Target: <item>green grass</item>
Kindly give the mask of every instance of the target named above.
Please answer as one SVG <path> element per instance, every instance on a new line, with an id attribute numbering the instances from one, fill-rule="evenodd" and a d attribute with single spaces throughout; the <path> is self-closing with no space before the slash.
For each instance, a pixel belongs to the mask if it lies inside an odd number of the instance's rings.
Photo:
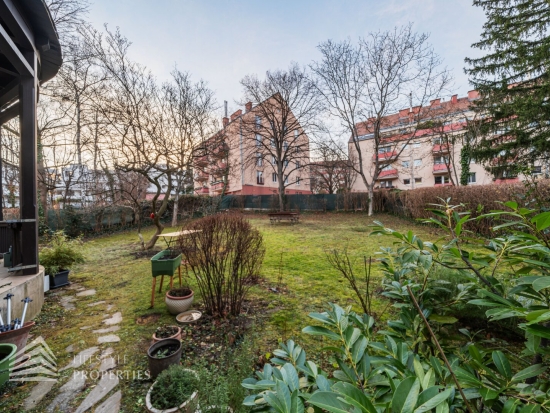
<path id="1" fill-rule="evenodd" d="M 270 225 L 266 215 L 249 215 L 252 224 L 260 230 L 264 238 L 266 250 L 261 283 L 250 290 L 250 299 L 261 304 L 256 315 L 259 320 L 250 335 L 254 337 L 254 355 L 258 357 L 274 350 L 280 340 L 295 339 L 308 350 L 321 348 L 322 343 L 316 339 L 302 334 L 301 329 L 309 324 L 308 312 L 323 310 L 327 302 L 335 302 L 345 306 L 350 305 L 359 310 L 352 291 L 325 259 L 326 249 L 346 249 L 362 263 L 363 256 L 374 256 L 381 246 L 389 246 L 392 241 L 389 237 L 369 236 L 369 226 L 375 218 L 395 230 L 403 231 L 411 229 L 426 239 L 437 238 L 434 229 L 387 215 L 380 215 L 370 218 L 362 214 L 330 214 L 304 214 L 300 224 L 291 226 L 286 224 Z M 49 293 L 37 327 L 31 332 L 35 337 L 42 335 L 57 357 L 58 366 L 65 366 L 73 356 L 63 350 L 72 344 L 77 352 L 95 345 L 97 336 L 79 328 L 86 326 L 101 328 L 104 306 L 89 307 L 85 304 L 103 300 L 115 305 L 110 312 L 121 311 L 123 316 L 121 330 L 117 332 L 122 341 L 112 345 L 119 360 L 119 368 L 128 371 L 145 371 L 147 367 L 146 351 L 157 326 L 166 323 L 173 324 L 175 320 L 166 310 L 162 295 L 157 292 L 155 308 L 150 309 L 151 284 L 150 263 L 148 258 L 135 259 L 133 252 L 139 250 L 139 240 L 135 230 L 86 240 L 83 247 L 87 262 L 74 269 L 70 276 L 71 281 L 97 290 L 96 296 L 79 298 L 76 310 L 66 312 L 60 306 L 56 295 Z M 146 392 L 151 382 L 134 378 L 121 380 L 124 412 L 142 411 Z M 0 398 L 0 411 L 7 407 L 22 410 L 22 401 L 35 383 L 30 383 L 10 390 Z M 143 325 L 135 323 L 139 316 L 160 313 L 160 319 L 155 323 Z M 44 411 L 56 392 L 52 391 L 35 411 Z M 184 354 L 184 363 L 194 365 L 200 362 L 193 354 Z M 387 305 L 379 297 L 374 304 L 374 312 L 380 311 Z M 379 270 L 374 265 L 373 282 L 377 287 L 381 280 Z M 87 388 L 72 405 L 77 405 L 91 389 Z M 150 227 L 142 233 L 146 239 L 153 232 Z M 282 293 L 274 293 L 271 288 L 281 287 Z M 62 376 L 68 376 L 71 371 L 63 371 Z M 165 246 L 161 239 L 157 246 Z M 196 297 L 195 303 L 200 302 L 200 297 Z M 57 387 L 67 380 L 61 380 Z"/>

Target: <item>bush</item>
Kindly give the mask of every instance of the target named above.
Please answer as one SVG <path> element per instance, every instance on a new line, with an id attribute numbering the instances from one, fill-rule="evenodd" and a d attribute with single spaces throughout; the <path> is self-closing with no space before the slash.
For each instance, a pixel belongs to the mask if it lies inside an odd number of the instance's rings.
<path id="1" fill-rule="evenodd" d="M 84 255 L 79 251 L 80 239 L 74 239 L 70 240 L 63 231 L 57 231 L 51 236 L 49 245 L 41 250 L 39 257 L 40 264 L 45 267 L 46 274 L 54 275 L 61 271 L 68 270 L 75 264 L 82 263 L 84 262 Z"/>
<path id="2" fill-rule="evenodd" d="M 253 282 L 257 281 L 265 253 L 263 239 L 259 231 L 253 228 L 248 221 L 239 216 L 232 214 L 222 214 L 203 218 L 188 225 L 185 229 L 198 231 L 179 239 L 179 245 L 183 255 L 195 277 L 205 305 L 205 312 L 210 315 L 222 317 L 229 315 L 236 316 L 240 313 L 242 303 L 249 288 Z"/>
<path id="3" fill-rule="evenodd" d="M 187 369 L 180 365 L 173 365 L 161 372 L 158 377 L 151 394 L 151 403 L 154 408 L 162 410 L 173 408 L 179 406 L 189 399 L 198 388 L 199 383 L 196 375 L 194 371 Z"/>

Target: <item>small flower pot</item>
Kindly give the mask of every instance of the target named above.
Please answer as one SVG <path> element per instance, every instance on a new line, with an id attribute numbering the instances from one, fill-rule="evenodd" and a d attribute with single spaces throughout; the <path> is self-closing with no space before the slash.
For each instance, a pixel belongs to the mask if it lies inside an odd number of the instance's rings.
<path id="1" fill-rule="evenodd" d="M 170 290 L 166 292 L 165 302 L 169 312 L 173 315 L 176 315 L 186 311 L 190 308 L 193 302 L 194 298 L 194 293 L 191 289 L 191 293 L 187 296 L 181 297 L 172 296 L 169 294 Z"/>
<path id="2" fill-rule="evenodd" d="M 181 341 L 173 338 L 167 338 L 159 341 L 150 346 L 147 352 L 148 360 L 149 371 L 152 378 L 156 378 L 162 371 L 166 369 L 170 366 L 174 364 L 179 364 L 181 359 L 182 349 Z M 169 346 L 175 346 L 178 348 L 174 353 L 167 357 L 160 358 L 154 357 L 154 354 L 160 349 Z"/>
<path id="3" fill-rule="evenodd" d="M 146 396 L 146 406 L 147 410 L 151 413 L 173 413 L 177 412 L 190 413 L 195 413 L 198 406 L 198 391 L 195 391 L 184 403 L 179 406 L 174 407 L 169 409 L 160 410 L 153 407 L 151 403 L 151 395 L 154 390 L 155 382 L 149 389 Z M 191 371 L 196 375 L 196 371 L 185 369 Z"/>
<path id="4" fill-rule="evenodd" d="M 50 289 L 54 289 L 69 285 L 69 283 L 68 279 L 70 270 L 66 270 L 58 273 L 54 275 L 50 275 Z"/>
<path id="5" fill-rule="evenodd" d="M 15 356 L 17 351 L 17 347 L 15 344 L 3 343 L 0 346 L 0 387 L 9 380 L 10 373 L 14 366 L 15 360 Z"/>
<path id="6" fill-rule="evenodd" d="M 155 343 L 165 339 L 176 339 L 181 341 L 182 331 L 180 327 L 176 326 L 170 326 L 178 329 L 177 333 L 169 337 L 163 338 L 158 338 L 155 332 L 152 337 L 153 338 L 153 342 Z"/>

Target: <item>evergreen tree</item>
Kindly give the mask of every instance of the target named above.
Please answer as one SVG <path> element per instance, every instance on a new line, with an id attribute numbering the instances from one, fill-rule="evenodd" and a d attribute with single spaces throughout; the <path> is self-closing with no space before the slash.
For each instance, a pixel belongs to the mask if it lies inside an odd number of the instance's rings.
<path id="1" fill-rule="evenodd" d="M 550 3 L 546 0 L 474 0 L 474 5 L 483 8 L 487 17 L 480 40 L 472 46 L 487 52 L 485 56 L 475 59 L 465 59 L 469 66 L 466 70 L 474 87 L 480 92 L 482 97 L 474 105 L 475 109 L 482 114 L 481 119 L 472 129 L 477 138 L 471 154 L 475 159 L 483 161 L 492 170 L 496 177 L 510 176 L 538 161 L 547 161 L 550 154 L 550 81 L 549 73 L 550 65 L 550 37 L 548 32 L 550 25 Z"/>

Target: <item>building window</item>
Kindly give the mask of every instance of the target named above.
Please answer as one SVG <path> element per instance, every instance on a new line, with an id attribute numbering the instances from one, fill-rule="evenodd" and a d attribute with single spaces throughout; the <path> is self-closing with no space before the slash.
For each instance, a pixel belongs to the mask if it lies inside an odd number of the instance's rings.
<path id="1" fill-rule="evenodd" d="M 262 136 L 258 134 L 256 134 L 256 146 L 259 147 L 261 146 L 262 142 Z"/>
<path id="2" fill-rule="evenodd" d="M 402 161 L 402 166 L 405 168 L 409 168 L 410 166 L 410 162 L 408 161 Z"/>
<path id="3" fill-rule="evenodd" d="M 414 165 L 415 167 L 419 167 L 422 166 L 422 159 L 415 159 L 414 161 Z"/>
<path id="4" fill-rule="evenodd" d="M 410 179 L 404 179 L 403 181 L 404 185 L 410 185 L 411 181 Z"/>
<path id="5" fill-rule="evenodd" d="M 384 166 L 382 169 L 381 167 L 381 171 L 387 171 L 392 170 L 395 168 L 391 165 L 388 165 Z"/>
<path id="6" fill-rule="evenodd" d="M 276 146 L 275 143 L 275 139 L 271 139 L 270 142 L 271 147 L 275 147 Z"/>
<path id="7" fill-rule="evenodd" d="M 441 137 L 438 137 L 433 139 L 433 145 L 441 145 L 443 142 Z"/>
<path id="8" fill-rule="evenodd" d="M 287 184 L 289 183 L 288 177 L 289 179 L 288 175 L 285 175 L 284 179 L 284 183 Z"/>
<path id="9" fill-rule="evenodd" d="M 263 185 L 264 183 L 263 172 L 261 171 L 257 171 L 257 184 Z"/>
<path id="10" fill-rule="evenodd" d="M 257 166 L 263 166 L 263 160 L 262 155 L 261 153 L 257 153 L 256 155 L 257 159 Z"/>
<path id="11" fill-rule="evenodd" d="M 438 165 L 441 164 L 446 164 L 449 162 L 449 158 L 446 156 L 437 156 L 439 157 L 434 157 L 434 164 Z"/>
<path id="12" fill-rule="evenodd" d="M 542 166 L 534 166 L 531 171 L 532 175 L 538 175 L 542 173 Z"/>
<path id="13" fill-rule="evenodd" d="M 294 130 L 294 138 L 297 139 L 299 135 L 299 131 L 298 130 Z"/>
<path id="14" fill-rule="evenodd" d="M 392 182 L 389 180 L 385 180 L 387 181 L 381 181 L 380 183 L 380 187 L 383 188 L 392 188 L 393 186 L 392 187 Z"/>
<path id="15" fill-rule="evenodd" d="M 391 148 L 391 146 L 383 146 L 378 149 L 378 153 L 381 154 L 388 153 L 392 151 Z"/>
<path id="16" fill-rule="evenodd" d="M 420 148 L 420 145 L 422 145 L 418 142 L 413 144 L 413 148 Z"/>
<path id="17" fill-rule="evenodd" d="M 422 183 L 422 178 L 415 178 L 415 183 Z"/>
<path id="18" fill-rule="evenodd" d="M 471 183 L 476 183 L 476 174 L 475 172 L 473 173 L 469 173 L 468 176 L 468 181 L 469 185 Z"/>
<path id="19" fill-rule="evenodd" d="M 296 168 L 300 168 L 300 161 L 296 161 Z"/>
<path id="20" fill-rule="evenodd" d="M 283 162 L 285 167 L 287 167 L 289 165 L 289 161 L 288 160 L 284 160 L 284 162 Z"/>
<path id="21" fill-rule="evenodd" d="M 402 150 L 405 150 L 409 149 L 409 144 L 403 144 L 402 146 Z"/>
<path id="22" fill-rule="evenodd" d="M 440 176 L 436 176 L 435 179 L 435 184 L 447 184 L 451 181 L 450 180 L 448 175 L 444 175 Z"/>
<path id="23" fill-rule="evenodd" d="M 255 116 L 255 125 L 258 130 L 261 126 L 262 121 L 260 116 Z"/>
<path id="24" fill-rule="evenodd" d="M 273 182 L 277 182 L 277 173 L 272 173 L 272 180 Z"/>
<path id="25" fill-rule="evenodd" d="M 283 146 L 285 153 L 288 149 L 288 145 L 289 146 L 287 142 L 285 142 L 284 141 Z"/>
<path id="26" fill-rule="evenodd" d="M 275 156 L 272 155 L 272 164 L 275 165 L 277 164 L 277 160 Z"/>
<path id="27" fill-rule="evenodd" d="M 299 186 L 300 184 L 300 177 L 296 177 L 296 185 Z"/>

